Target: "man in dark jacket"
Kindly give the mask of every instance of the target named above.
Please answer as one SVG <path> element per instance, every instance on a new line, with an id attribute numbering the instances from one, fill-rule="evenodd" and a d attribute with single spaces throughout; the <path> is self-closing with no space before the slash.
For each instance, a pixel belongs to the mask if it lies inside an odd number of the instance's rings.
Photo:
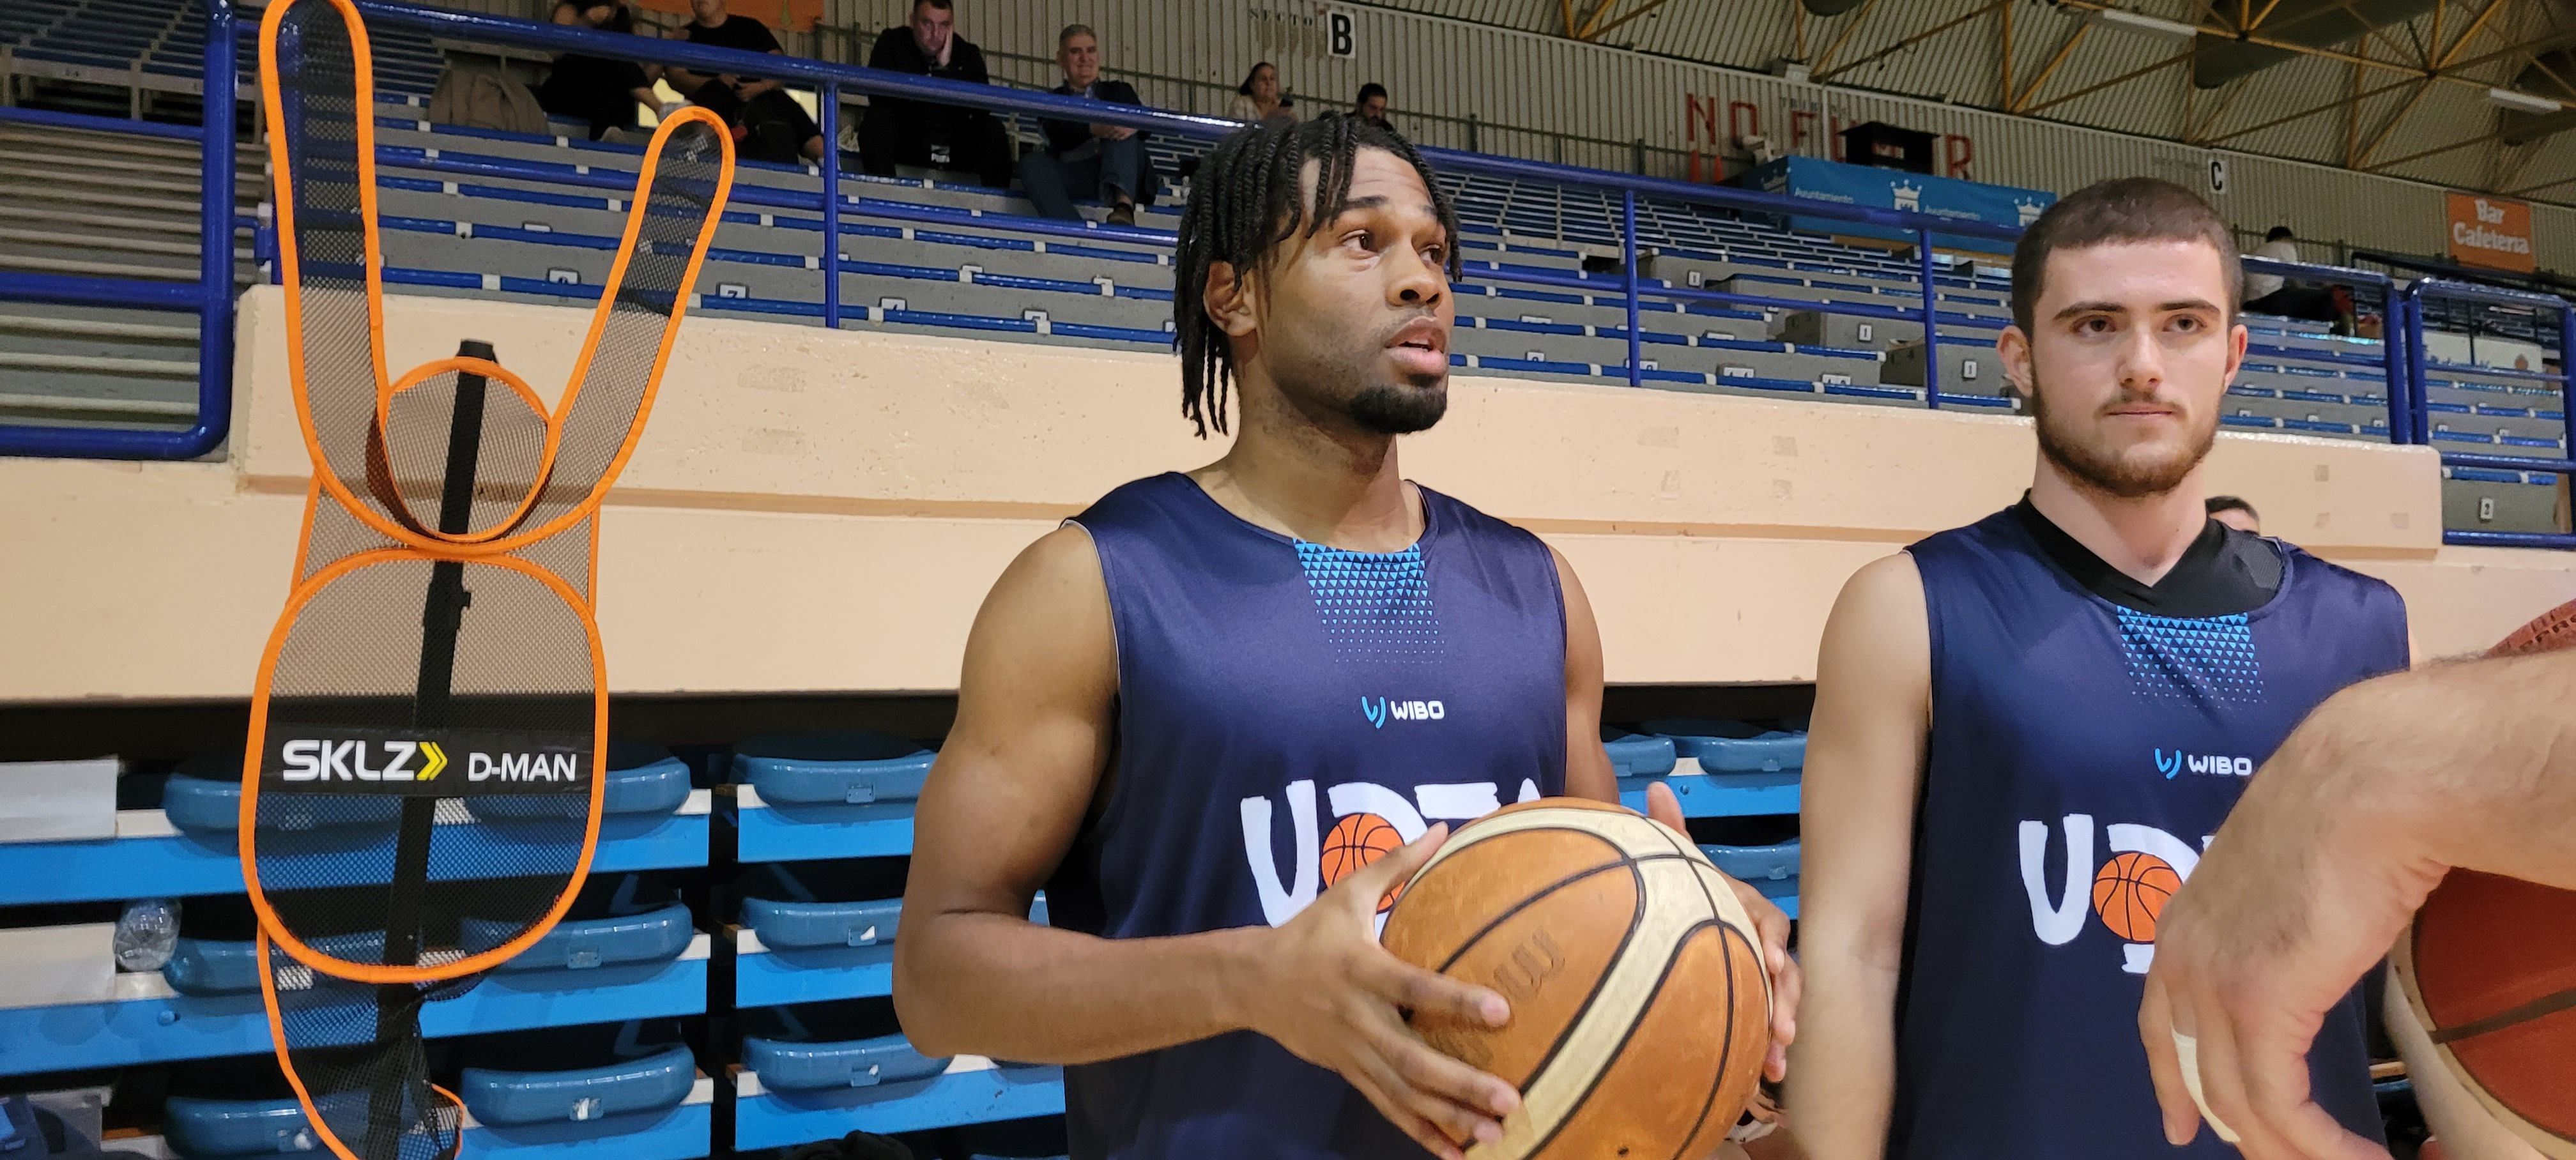
<path id="1" fill-rule="evenodd" d="M 814 120 L 776 81 L 730 74 L 710 75 L 675 66 L 665 69 L 665 79 L 693 103 L 710 109 L 733 126 L 743 158 L 791 163 L 799 159 L 820 160 L 825 143 Z M 755 18 L 729 13 L 727 0 L 691 0 L 693 20 L 681 30 L 678 37 L 697 44 L 784 56 L 782 47 L 768 28 Z"/>
<path id="2" fill-rule="evenodd" d="M 1079 219 L 1073 203 L 1074 194 L 1095 195 L 1110 209 L 1107 219 L 1112 224 L 1133 225 L 1138 204 L 1150 204 L 1153 187 L 1143 134 L 1131 127 L 1044 119 L 1045 146 L 1021 158 L 1020 175 L 1032 203 L 1045 217 Z M 1060 32 L 1057 59 L 1066 79 L 1052 93 L 1138 107 L 1142 101 L 1129 83 L 1101 78 L 1098 39 L 1088 26 L 1073 23 Z"/>
<path id="3" fill-rule="evenodd" d="M 873 95 L 859 131 L 863 170 L 871 175 L 892 176 L 898 164 L 972 171 L 983 185 L 1007 189 L 1013 168 L 1013 150 L 1007 134 L 998 120 L 982 110 Z M 915 0 L 907 24 L 881 32 L 868 58 L 868 67 L 978 84 L 991 83 L 981 50 L 955 33 L 952 0 Z"/>

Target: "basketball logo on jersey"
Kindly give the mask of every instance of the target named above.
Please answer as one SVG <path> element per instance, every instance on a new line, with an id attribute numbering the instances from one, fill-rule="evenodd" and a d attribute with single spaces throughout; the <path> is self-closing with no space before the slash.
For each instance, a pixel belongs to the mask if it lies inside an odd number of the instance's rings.
<path id="1" fill-rule="evenodd" d="M 2052 844 L 2051 827 L 2044 821 L 2024 820 L 2019 825 L 2020 870 L 2037 938 L 2052 947 L 2073 943 L 2090 919 L 2097 920 L 2123 944 L 2122 971 L 2144 975 L 2152 963 L 2157 922 L 2163 907 L 2197 865 L 2199 850 L 2161 829 L 2140 824 L 2112 823 L 2101 831 L 2111 857 L 2096 864 L 2096 819 L 2084 813 L 2064 816 L 2062 875 L 2050 875 L 2047 855 Z M 2052 876 L 2062 882 L 2060 897 L 2052 903 L 2046 887 Z"/>
<path id="2" fill-rule="evenodd" d="M 1277 806 L 1269 795 L 1245 797 L 1240 802 L 1244 849 L 1265 921 L 1275 927 L 1287 921 L 1313 902 L 1318 892 L 1399 847 L 1420 837 L 1434 821 L 1465 822 L 1501 808 L 1500 789 L 1496 782 L 1428 783 L 1413 786 L 1411 796 L 1375 783 L 1354 781 L 1331 786 L 1322 796 L 1334 819 L 1328 843 L 1319 819 L 1316 786 L 1312 780 L 1299 780 L 1284 787 L 1291 841 L 1288 872 L 1283 876 L 1275 847 Z M 1523 779 L 1515 801 L 1534 801 L 1541 795 L 1534 781 Z M 1378 903 L 1380 923 L 1394 896 L 1392 891 Z"/>

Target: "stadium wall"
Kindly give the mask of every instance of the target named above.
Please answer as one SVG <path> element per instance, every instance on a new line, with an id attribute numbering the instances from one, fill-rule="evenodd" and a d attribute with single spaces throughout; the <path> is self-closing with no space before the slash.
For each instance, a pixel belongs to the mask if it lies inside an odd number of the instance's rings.
<path id="1" fill-rule="evenodd" d="M 684 328 L 644 441 L 603 518 L 600 614 L 616 690 L 661 693 L 951 690 L 972 615 L 993 578 L 1019 549 L 1122 480 L 1206 462 L 1221 450 L 1188 434 L 1170 356 L 805 327 L 698 316 Z M 1841 581 L 1866 561 L 2010 503 L 2027 483 L 2033 451 L 2027 422 L 2013 417 L 1462 377 L 1447 422 L 1404 444 L 1407 475 L 1537 530 L 1571 558 L 1600 613 L 1610 681 L 1625 684 L 1787 683 L 1811 680 L 1818 632 Z M 278 288 L 261 286 L 245 296 L 236 373 L 244 392 L 225 459 L 190 464 L 0 459 L 0 608 L 0 702 L 242 698 L 285 595 L 310 470 L 287 383 Z M 2253 497 L 2275 533 L 2391 580 L 2410 598 L 2419 639 L 2435 653 L 2478 649 L 2538 612 L 2576 595 L 2576 553 L 2442 548 L 2436 462 L 2430 449 L 2223 433 L 2207 469 L 2212 487 Z M 481 337 L 544 395 L 560 390 L 587 327 L 585 310 L 398 295 L 388 300 L 389 364 L 398 371 Z"/>
<path id="2" fill-rule="evenodd" d="M 1256 59 L 1276 60 L 1289 87 L 1317 108 L 1342 108 L 1363 82 L 1389 84 L 1402 129 L 1426 143 L 1465 149 L 1467 129 L 1420 116 L 1482 119 L 1478 142 L 1488 151 L 1618 170 L 1633 169 L 1636 141 L 1648 146 L 1647 169 L 1661 176 L 1687 177 L 1688 162 L 1669 152 L 1691 146 L 1691 102 L 1715 103 L 1719 140 L 1732 139 L 1726 111 L 1737 103 L 1758 109 L 1762 132 L 1784 152 L 1826 157 L 1828 127 L 1880 119 L 1965 140 L 1973 180 L 2065 192 L 2106 177 L 2160 175 L 2210 194 L 2237 227 L 2258 230 L 2286 223 L 2303 238 L 2421 255 L 2446 252 L 2444 187 L 2260 155 L 2261 134 L 2245 139 L 2259 151 L 2214 150 L 1940 103 L 1806 84 L 1459 20 L 1358 5 L 1341 6 L 1356 21 L 1352 56 L 1331 57 L 1312 0 L 1019 0 L 961 4 L 959 30 L 986 49 L 1047 59 L 1062 25 L 1080 20 L 1099 30 L 1110 73 L 1130 70 L 1233 86 Z M 2533 205 L 2541 268 L 2576 272 L 2576 207 Z M 824 24 L 869 31 L 902 22 L 909 0 L 825 0 Z M 1216 94 L 1141 84 L 1146 100 L 1209 115 L 1223 111 Z M 1059 79 L 1050 65 L 996 60 L 995 74 L 1049 86 Z M 1603 142 L 1568 142 L 1496 129 L 1497 124 L 1528 126 Z M 2135 99 L 2179 101 L 2178 88 L 2139 86 Z M 2542 159 L 2520 180 L 2545 181 L 2559 162 Z M 2209 161 L 2227 162 L 2226 190 L 2212 190 Z M 1802 143 L 1793 139 L 1793 114 L 1818 126 Z M 736 10 L 756 13 L 785 0 L 736 0 Z M 2260 122 L 2249 107 L 2234 121 Z M 2437 175 L 2447 159 L 2427 160 Z"/>

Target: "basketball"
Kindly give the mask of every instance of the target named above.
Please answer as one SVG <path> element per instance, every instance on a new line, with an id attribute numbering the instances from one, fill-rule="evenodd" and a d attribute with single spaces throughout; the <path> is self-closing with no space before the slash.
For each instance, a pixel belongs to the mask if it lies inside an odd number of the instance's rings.
<path id="1" fill-rule="evenodd" d="M 2502 1124 L 2549 1157 L 2576 1158 L 2576 1085 L 2567 1081 L 2568 1060 L 2576 1059 L 2576 892 L 2455 868 L 2434 890 L 2393 952 L 2392 965 L 2406 998 L 2453 1074 Z M 2576 647 L 2576 603 L 2570 601 L 2517 630 L 2491 651 L 2495 656 Z"/>
<path id="2" fill-rule="evenodd" d="M 2162 858 L 2143 852 L 2121 853 L 2102 866 L 2094 881 L 2091 896 L 2095 910 L 2107 928 L 2123 940 L 2134 943 L 2153 943 L 2162 907 L 2181 886 L 2181 876 Z"/>
<path id="3" fill-rule="evenodd" d="M 1341 818 L 1327 836 L 1320 853 L 1320 873 L 1323 886 L 1329 889 L 1344 877 L 1361 869 L 1404 844 L 1404 840 L 1393 824 L 1377 814 L 1362 813 Z M 1377 909 L 1383 914 L 1403 889 L 1399 885 L 1381 898 Z"/>
<path id="4" fill-rule="evenodd" d="M 1755 1090 L 1769 1042 L 1769 990 L 1754 925 L 1722 876 L 1689 841 L 1630 811 L 1592 802 L 1546 799 L 1508 807 L 1460 828 L 1407 885 L 1382 932 L 1386 949 L 1408 962 L 1496 990 L 1511 1004 L 1512 1018 L 1502 1029 L 1429 1023 L 1420 1028 L 1432 1046 L 1516 1086 L 1523 1101 L 1503 1122 L 1501 1139 L 1467 1151 L 1476 1160 L 1507 1160 L 1706 1155 L 1723 1141 Z"/>

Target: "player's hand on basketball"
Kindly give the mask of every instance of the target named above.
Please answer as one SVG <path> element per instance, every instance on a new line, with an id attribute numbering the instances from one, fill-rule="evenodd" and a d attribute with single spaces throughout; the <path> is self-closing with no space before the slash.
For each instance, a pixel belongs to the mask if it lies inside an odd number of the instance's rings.
<path id="1" fill-rule="evenodd" d="M 2204 1114 L 2252 1160 L 2386 1157 L 2386 1151 L 2345 1130 L 2311 1098 L 2308 1052 L 2327 1014 L 2391 946 L 2418 905 L 2440 879 L 2443 868 L 2424 859 L 2388 856 L 2404 829 L 2368 821 L 2352 806 L 2349 773 L 2363 758 L 2340 749 L 2323 711 L 2293 735 L 2257 775 L 2191 875 L 2157 917 L 2154 957 L 2138 1022 L 2169 1139 L 2179 1146 L 2198 1134 Z"/>
<path id="2" fill-rule="evenodd" d="M 1500 1135 L 1500 1118 L 1518 1106 L 1519 1095 L 1510 1085 L 1431 1048 L 1405 1021 L 1405 1010 L 1417 1019 L 1500 1027 L 1509 1021 L 1509 1008 L 1500 995 L 1402 962 L 1379 946 L 1374 924 L 1380 900 L 1426 862 L 1448 835 L 1446 825 L 1435 825 L 1423 836 L 1343 878 L 1290 921 L 1268 934 L 1247 993 L 1252 1029 L 1278 1042 L 1295 1055 L 1341 1074 L 1392 1122 L 1438 1157 L 1459 1160 L 1461 1143 L 1493 1140 Z"/>
<path id="3" fill-rule="evenodd" d="M 1795 1037 L 1795 1014 L 1802 989 L 1802 971 L 1786 949 L 1792 925 L 1782 910 L 1752 886 L 1728 876 L 1737 898 L 1753 919 L 1763 948 L 1765 968 L 1771 983 L 1771 1043 L 1764 1065 L 1765 1075 L 1776 1083 L 1786 1077 L 1787 1049 Z M 1686 820 L 1673 789 L 1661 782 L 1653 782 L 1647 789 L 1647 817 L 1688 839 Z"/>

